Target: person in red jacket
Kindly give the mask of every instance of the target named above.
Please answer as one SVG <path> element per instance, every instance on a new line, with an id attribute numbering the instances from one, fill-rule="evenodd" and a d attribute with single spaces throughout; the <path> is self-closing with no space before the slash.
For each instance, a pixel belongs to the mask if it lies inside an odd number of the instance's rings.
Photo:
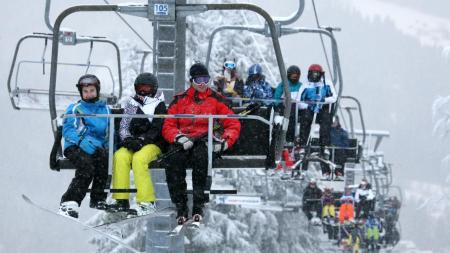
<path id="1" fill-rule="evenodd" d="M 193 170 L 192 174 L 193 188 L 193 200 L 192 217 L 194 221 L 198 221 L 202 220 L 204 203 L 208 201 L 207 196 L 204 192 L 206 189 L 207 183 L 208 151 L 206 143 L 206 138 L 203 138 L 208 131 L 208 118 L 167 118 L 164 122 L 162 130 L 162 134 L 165 140 L 171 144 L 170 149 L 175 149 L 182 146 L 182 151 L 173 156 L 171 156 L 166 167 L 166 177 L 170 195 L 172 201 L 175 205 L 177 210 L 177 223 L 180 225 L 187 221 L 188 217 L 186 175 L 186 168 L 191 166 Z M 224 97 L 207 87 L 211 79 L 207 69 L 202 63 L 196 63 L 190 67 L 190 80 L 191 86 L 184 92 L 176 95 L 168 110 L 168 114 L 222 115 L 231 114 L 235 114 L 224 102 Z M 239 136 L 241 126 L 238 119 L 228 118 L 218 120 L 223 127 L 223 131 L 220 136 L 214 138 L 213 152 L 218 155 L 232 146 L 236 141 Z"/>

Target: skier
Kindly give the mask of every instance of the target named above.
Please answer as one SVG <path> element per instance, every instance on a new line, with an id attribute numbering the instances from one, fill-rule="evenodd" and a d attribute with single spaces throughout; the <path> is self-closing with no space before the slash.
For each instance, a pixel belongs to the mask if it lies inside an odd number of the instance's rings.
<path id="1" fill-rule="evenodd" d="M 335 217 L 335 201 L 332 190 L 331 188 L 326 187 L 322 196 L 322 218 L 327 220 L 336 218 Z"/>
<path id="2" fill-rule="evenodd" d="M 170 195 L 172 201 L 175 205 L 177 210 L 177 222 L 180 226 L 187 221 L 188 215 L 186 182 L 185 180 L 187 167 L 192 166 L 193 194 L 193 200 L 192 217 L 195 222 L 202 221 L 204 203 L 208 201 L 208 197 L 204 192 L 207 186 L 207 171 L 208 161 L 207 146 L 204 137 L 208 130 L 208 119 L 204 118 L 168 118 L 164 121 L 162 133 L 163 137 L 171 144 L 170 149 L 176 149 L 182 146 L 182 150 L 176 155 L 172 156 L 167 165 L 166 170 L 166 177 Z M 223 97 L 208 87 L 210 80 L 209 72 L 203 64 L 196 63 L 191 66 L 189 73 L 191 86 L 184 92 L 176 95 L 174 100 L 168 108 L 168 115 L 182 114 L 210 115 L 215 114 L 222 115 L 235 113 L 223 102 Z M 214 138 L 213 152 L 219 155 L 233 145 L 239 136 L 241 126 L 238 119 L 228 118 L 218 120 L 223 125 L 223 133 L 218 137 Z"/>
<path id="3" fill-rule="evenodd" d="M 307 104 L 300 104 L 301 108 L 300 117 L 300 145 L 305 148 L 310 134 L 311 126 L 313 122 L 314 116 L 316 116 L 316 122 L 320 124 L 319 138 L 321 155 L 324 159 L 329 159 L 330 151 L 325 147 L 330 145 L 330 138 L 331 116 L 332 108 L 331 104 L 335 103 L 337 99 L 337 95 L 333 85 L 330 85 L 325 82 L 325 73 L 319 64 L 311 64 L 308 70 L 308 82 L 306 85 L 302 85 L 299 91 L 300 95 L 300 100 Z M 300 153 L 304 153 L 305 151 L 301 149 Z"/>
<path id="4" fill-rule="evenodd" d="M 92 182 L 92 191 L 90 197 L 90 207 L 102 210 L 107 208 L 106 199 L 107 195 L 104 191 L 108 175 L 107 167 L 108 167 L 107 153 L 106 149 L 108 145 L 108 118 L 102 117 L 69 117 L 64 119 L 63 126 L 64 148 L 64 154 L 76 168 L 75 175 L 70 184 L 66 192 L 62 196 L 58 213 L 78 219 L 78 210 L 80 205 L 85 196 L 89 186 Z M 102 114 L 110 114 L 110 111 L 104 101 L 99 100 L 100 94 L 100 80 L 94 75 L 88 74 L 80 77 L 76 86 L 80 94 L 81 100 L 68 106 L 65 115 Z"/>
<path id="5" fill-rule="evenodd" d="M 136 200 L 138 204 L 137 215 L 145 215 L 156 211 L 155 200 L 155 193 L 148 167 L 149 163 L 157 158 L 161 153 L 161 149 L 165 143 L 161 135 L 161 131 L 163 122 L 162 118 L 125 118 L 121 118 L 119 131 L 121 142 L 121 148 L 115 152 L 114 156 L 113 179 L 113 189 L 129 189 L 130 179 L 130 169 L 133 169 L 134 180 L 137 189 Z M 155 97 L 158 87 L 158 80 L 152 73 L 142 73 L 135 78 L 134 86 L 136 94 L 125 104 L 124 113 L 133 115 L 140 114 L 166 114 L 166 107 L 163 99 Z M 108 207 L 111 211 L 125 211 L 129 210 L 129 193 L 113 193 L 113 198 L 117 201 Z"/>
<path id="6" fill-rule="evenodd" d="M 340 223 L 343 224 L 347 222 L 353 223 L 354 221 L 354 199 L 352 195 L 351 188 L 347 187 L 345 187 L 344 193 L 342 197 L 340 199 L 339 218 Z"/>
<path id="7" fill-rule="evenodd" d="M 295 125 L 296 127 L 295 113 L 299 113 L 297 109 L 299 105 L 300 101 L 300 97 L 299 90 L 303 83 L 298 80 L 300 80 L 301 72 L 299 66 L 293 65 L 288 67 L 287 72 L 287 78 L 289 83 L 289 87 L 293 105 L 292 103 L 291 114 L 289 120 L 289 124 L 286 137 L 286 142 L 294 142 L 295 134 Z M 274 93 L 274 100 L 280 100 L 284 98 L 283 82 L 280 82 L 277 86 Z M 277 111 L 279 111 L 281 115 L 284 108 L 282 108 L 284 103 L 278 102 L 278 107 Z"/>
<path id="8" fill-rule="evenodd" d="M 245 83 L 243 93 L 244 98 L 256 99 L 257 100 L 272 99 L 273 93 L 271 85 L 266 81 L 262 71 L 262 67 L 258 64 L 253 64 L 248 70 L 248 77 Z M 267 105 L 271 105 L 271 101 L 264 101 L 263 103 Z"/>
<path id="9" fill-rule="evenodd" d="M 337 147 L 334 152 L 334 163 L 340 166 L 336 168 L 335 175 L 335 180 L 340 180 L 344 173 L 344 167 L 346 160 L 346 149 L 338 149 L 341 148 L 345 148 L 349 147 L 349 139 L 347 131 L 341 127 L 338 116 L 336 116 L 331 126 L 330 133 L 330 142 L 332 147 Z M 327 170 L 324 174 L 330 174 L 331 172 L 328 166 L 323 168 Z"/>
<path id="10" fill-rule="evenodd" d="M 370 212 L 367 217 L 366 221 L 365 222 L 365 231 L 366 231 L 365 235 L 367 247 L 368 250 L 375 250 L 379 249 L 380 234 L 382 231 L 381 221 Z"/>
<path id="11" fill-rule="evenodd" d="M 214 82 L 215 88 L 216 86 L 217 91 L 226 97 L 241 98 L 243 95 L 243 91 L 244 83 L 242 79 L 237 75 L 236 64 L 235 60 L 225 60 L 223 66 L 223 71 L 222 76 L 218 76 Z M 239 104 L 240 101 L 236 100 L 234 104 Z"/>
<path id="12" fill-rule="evenodd" d="M 320 190 L 317 186 L 317 184 L 316 179 L 312 178 L 307 186 L 304 191 L 302 200 L 303 206 L 302 204 L 302 209 L 309 221 L 313 222 L 317 222 L 312 220 L 313 216 L 312 212 L 316 212 L 317 217 L 321 214 L 321 206 L 322 190 Z"/>
<path id="13" fill-rule="evenodd" d="M 368 182 L 367 179 L 362 179 L 360 184 L 355 194 L 356 210 L 356 217 L 359 218 L 366 218 L 369 212 L 369 211 L 373 211 L 373 208 L 375 195 L 372 189 L 371 190 L 371 186 Z M 363 211 L 362 215 L 361 211 Z"/>

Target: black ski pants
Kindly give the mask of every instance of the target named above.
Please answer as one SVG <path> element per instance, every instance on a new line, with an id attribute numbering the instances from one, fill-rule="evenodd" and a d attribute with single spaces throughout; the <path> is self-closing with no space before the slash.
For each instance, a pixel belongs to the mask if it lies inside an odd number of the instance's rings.
<path id="1" fill-rule="evenodd" d="M 207 186 L 208 160 L 207 147 L 203 141 L 197 141 L 190 150 L 183 150 L 171 156 L 166 162 L 167 163 L 166 170 L 166 178 L 171 199 L 178 209 L 184 209 L 185 214 L 187 215 L 187 186 L 185 178 L 186 178 L 186 168 L 192 167 L 193 197 L 193 212 L 201 214 L 204 203 L 208 201 L 208 196 L 204 192 Z M 176 145 L 172 145 L 169 149 L 175 149 L 179 147 Z"/>
<path id="2" fill-rule="evenodd" d="M 368 215 L 370 211 L 373 211 L 373 206 L 374 200 L 361 200 L 356 206 L 356 212 L 355 214 L 356 218 L 367 218 Z M 362 210 L 362 214 L 361 212 Z"/>
<path id="3" fill-rule="evenodd" d="M 321 201 L 319 200 L 311 200 L 309 201 L 305 201 L 303 205 L 302 209 L 306 216 L 307 216 L 308 220 L 311 220 L 313 217 L 312 211 L 316 212 L 316 217 L 321 218 L 322 214 L 322 210 Z"/>
<path id="4" fill-rule="evenodd" d="M 108 158 L 106 150 L 102 149 L 98 149 L 93 155 L 89 155 L 76 146 L 68 147 L 64 152 L 64 154 L 76 168 L 75 175 L 70 184 L 67 190 L 63 195 L 60 202 L 75 201 L 80 205 L 86 194 L 92 181 L 91 203 L 94 203 L 106 200 L 107 194 L 104 190 L 105 189 L 108 176 Z"/>
<path id="5" fill-rule="evenodd" d="M 320 146 L 329 146 L 330 144 L 331 118 L 331 114 L 327 108 L 322 108 L 324 109 L 320 110 L 316 117 L 316 123 L 319 123 L 320 127 L 319 133 L 320 137 L 319 140 Z M 300 144 L 303 149 L 306 146 L 311 128 L 313 122 L 314 112 L 308 109 L 303 109 L 305 110 L 300 110 Z"/>

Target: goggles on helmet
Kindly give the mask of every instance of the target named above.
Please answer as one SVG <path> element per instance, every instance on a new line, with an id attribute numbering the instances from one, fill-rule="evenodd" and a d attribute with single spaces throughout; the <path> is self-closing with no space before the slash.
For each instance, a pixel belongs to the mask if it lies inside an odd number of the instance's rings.
<path id="1" fill-rule="evenodd" d="M 236 64 L 233 62 L 225 62 L 223 66 L 226 68 L 231 69 L 232 69 L 236 68 Z"/>
<path id="2" fill-rule="evenodd" d="M 194 77 L 193 80 L 194 83 L 199 85 L 201 84 L 205 84 L 209 83 L 210 79 L 210 77 L 208 76 L 196 76 L 198 77 Z"/>
<path id="3" fill-rule="evenodd" d="M 79 85 L 82 86 L 96 85 L 98 84 L 98 80 L 96 78 L 92 77 L 88 77 L 84 78 L 79 81 Z"/>

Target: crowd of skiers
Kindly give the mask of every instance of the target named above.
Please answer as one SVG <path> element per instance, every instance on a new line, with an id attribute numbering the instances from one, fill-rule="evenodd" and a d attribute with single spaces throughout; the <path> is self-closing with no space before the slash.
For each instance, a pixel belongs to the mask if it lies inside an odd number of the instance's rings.
<path id="1" fill-rule="evenodd" d="M 382 202 L 385 204 L 375 209 L 375 194 L 372 189 L 370 184 L 366 179 L 362 179 L 355 191 L 352 187 L 347 186 L 341 196 L 337 195 L 331 188 L 326 187 L 323 191 L 318 187 L 315 179 L 311 179 L 304 191 L 302 205 L 302 209 L 308 219 L 312 225 L 322 225 L 325 231 L 328 235 L 329 239 L 336 239 L 338 244 L 344 247 L 350 247 L 357 251 L 361 247 L 371 250 L 379 249 L 382 243 L 394 245 L 399 239 L 399 234 L 395 227 L 398 217 L 398 213 L 401 204 L 396 197 L 390 197 Z"/>
<path id="2" fill-rule="evenodd" d="M 103 210 L 126 211 L 130 210 L 129 198 L 130 170 L 133 170 L 136 189 L 137 215 L 143 215 L 156 211 L 155 194 L 148 165 L 164 152 L 177 152 L 165 161 L 166 177 L 171 198 L 177 209 L 177 219 L 180 224 L 188 219 L 189 209 L 187 205 L 186 168 L 193 168 L 193 196 L 192 217 L 196 220 L 202 220 L 204 203 L 208 201 L 208 196 L 204 193 L 207 187 L 207 177 L 208 151 L 205 138 L 208 128 L 208 118 L 182 118 L 168 117 L 164 119 L 156 117 L 124 117 L 120 120 L 119 143 L 114 154 L 112 185 L 114 189 L 124 189 L 113 194 L 114 203 L 106 204 L 108 152 L 108 128 L 110 117 L 83 117 L 84 114 L 107 115 L 111 113 L 107 105 L 100 99 L 100 80 L 94 75 L 87 74 L 81 77 L 76 85 L 82 99 L 67 108 L 63 124 L 64 154 L 76 168 L 75 176 L 61 199 L 59 213 L 73 217 L 78 217 L 78 210 L 92 181 L 90 207 Z M 237 74 L 235 60 L 226 60 L 223 65 L 223 75 L 212 81 L 207 68 L 202 63 L 196 63 L 191 66 L 189 72 L 189 89 L 176 95 L 167 109 L 163 98 L 157 97 L 158 79 L 150 73 L 143 73 L 137 76 L 134 83 L 135 95 L 126 102 L 123 113 L 130 115 L 180 115 L 184 114 L 203 115 L 219 115 L 232 114 L 230 99 L 239 103 L 253 101 L 283 109 L 281 101 L 284 96 L 282 82 L 274 89 L 266 80 L 260 64 L 249 66 L 247 79 L 245 83 Z M 320 125 L 320 138 L 321 154 L 325 157 L 330 156 L 327 148 L 333 139 L 339 139 L 342 145 L 348 145 L 332 133 L 331 111 L 337 96 L 334 87 L 325 82 L 325 73 L 320 65 L 312 64 L 308 70 L 308 84 L 300 83 L 301 70 L 296 66 L 290 66 L 287 71 L 291 96 L 296 105 L 293 114 L 298 113 L 300 120 L 299 146 L 303 147 L 307 144 L 311 125 L 314 118 Z M 214 136 L 213 150 L 214 154 L 213 159 L 232 146 L 239 137 L 241 125 L 237 118 L 223 118 L 218 120 L 222 128 L 221 133 Z"/>

